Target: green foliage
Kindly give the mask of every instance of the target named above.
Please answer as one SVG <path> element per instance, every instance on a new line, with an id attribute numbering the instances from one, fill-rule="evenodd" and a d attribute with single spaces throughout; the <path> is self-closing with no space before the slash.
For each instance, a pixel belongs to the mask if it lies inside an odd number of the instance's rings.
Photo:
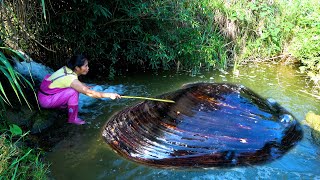
<path id="1" fill-rule="evenodd" d="M 237 24 L 239 30 L 239 34 L 237 37 L 237 41 L 236 45 L 238 49 L 239 60 L 249 60 L 260 59 L 266 57 L 271 57 L 279 54 L 282 52 L 285 41 L 284 36 L 286 36 L 288 27 L 287 26 L 283 26 L 283 22 L 278 18 L 281 17 L 281 13 L 279 5 L 275 2 L 259 0 L 257 1 L 237 1 L 230 5 L 230 7 L 226 9 L 226 13 L 229 18 Z"/>
<path id="2" fill-rule="evenodd" d="M 5 53 L 17 59 L 25 59 L 23 55 L 19 52 L 15 50 L 8 48 L 4 47 L 0 47 L 0 78 L 1 76 L 4 81 L 6 78 L 8 84 L 14 92 L 15 95 L 18 99 L 21 104 L 21 98 L 25 101 L 29 108 L 31 109 L 31 107 L 28 101 L 24 92 L 24 88 L 28 87 L 33 90 L 34 95 L 37 100 L 37 98 L 33 86 L 29 81 L 14 69 L 14 68 L 9 61 Z M 6 82 L 1 80 L 0 85 L 0 101 L 3 108 L 5 108 L 4 103 L 11 106 L 11 104 L 6 92 L 10 91 L 9 90 L 4 88 L 6 87 L 2 84 Z"/>
<path id="3" fill-rule="evenodd" d="M 43 47 L 37 39 L 39 37 L 37 33 L 43 28 L 41 21 L 42 15 L 39 19 L 38 12 L 38 1 L 18 1 L 6 0 L 0 2 L 1 7 L 0 14 L 1 25 L 0 32 L 0 117 L 0 179 L 47 179 L 46 175 L 48 172 L 48 165 L 41 162 L 39 158 L 41 154 L 38 150 L 33 150 L 25 146 L 23 140 L 27 133 L 23 133 L 22 129 L 18 126 L 13 124 L 8 127 L 6 119 L 6 108 L 9 104 L 11 106 L 12 99 L 15 95 L 21 104 L 22 98 L 31 110 L 31 107 L 25 94 L 25 87 L 33 90 L 36 99 L 36 95 L 32 84 L 15 70 L 12 65 L 13 64 L 12 59 L 21 60 L 28 60 L 18 51 L 13 49 L 23 49 L 30 52 L 38 52 L 34 49 L 37 45 Z M 42 7 L 44 18 L 46 18 L 44 0 L 42 0 Z M 5 130 L 9 127 L 9 131 Z"/>
<path id="4" fill-rule="evenodd" d="M 320 84 L 320 49 L 320 16 L 319 14 L 320 10 L 320 6 L 319 2 L 315 0 L 309 1 L 303 1 L 295 4 L 297 11 L 294 11 L 292 18 L 294 18 L 295 26 L 293 30 L 294 35 L 290 44 L 288 48 L 290 52 L 293 56 L 301 61 L 303 66 L 300 67 L 301 72 L 306 72 L 315 85 L 315 93 L 319 94 Z"/>
<path id="5" fill-rule="evenodd" d="M 45 8 L 45 4 L 44 0 L 40 3 L 37 1 L 22 1 L 8 0 L 0 1 L 1 10 L 0 11 L 1 28 L 0 29 L 0 46 L 9 47 L 15 49 L 22 49 L 29 54 L 38 54 L 36 47 L 39 46 L 43 47 L 41 44 L 41 40 L 39 40 L 39 36 L 38 32 L 42 30 L 44 24 L 43 19 L 46 19 Z"/>
<path id="6" fill-rule="evenodd" d="M 320 48 L 319 44 L 320 36 L 320 3 L 316 0 L 310 0 L 286 1 L 282 0 L 270 1 L 256 0 L 258 1 L 244 1 L 225 1 L 223 6 L 218 7 L 223 16 L 229 19 L 235 24 L 237 35 L 234 42 L 235 58 L 235 65 L 248 61 L 258 61 L 271 59 L 276 61 L 278 57 L 290 57 L 290 59 L 295 59 L 303 65 L 300 68 L 302 72 L 308 75 L 315 86 L 316 93 L 320 93 L 320 73 L 319 54 Z"/>
<path id="7" fill-rule="evenodd" d="M 48 165 L 41 162 L 39 158 L 40 158 L 41 152 L 35 152 L 37 151 L 24 146 L 22 142 L 24 137 L 29 133 L 22 134 L 22 130 L 16 125 L 11 125 L 10 130 L 10 136 L 8 132 L 2 132 L 0 135 L 0 175 L 1 173 L 0 179 L 39 179 L 37 180 L 47 179 L 48 169 Z M 13 140 L 13 137 L 18 137 L 18 140 Z"/>
<path id="8" fill-rule="evenodd" d="M 14 124 L 10 125 L 10 131 L 13 136 L 22 135 L 22 129 L 18 126 Z"/>
<path id="9" fill-rule="evenodd" d="M 179 69 L 192 70 L 199 69 L 203 67 L 210 68 L 218 65 L 221 69 L 226 66 L 226 59 L 227 57 L 225 47 L 226 41 L 220 33 L 218 28 L 214 23 L 214 15 L 207 6 L 208 1 L 185 0 L 183 1 L 139 1 L 141 0 L 131 1 L 120 0 L 112 1 L 84 1 L 71 0 L 63 2 L 53 2 L 50 23 L 47 29 L 43 32 L 50 40 L 44 42 L 44 46 L 51 46 L 55 44 L 59 53 L 64 53 L 65 57 L 71 54 L 79 52 L 85 52 L 90 55 L 91 63 L 89 64 L 95 68 L 99 68 L 101 72 L 108 70 L 111 79 L 122 69 L 135 69 L 131 67 L 147 69 L 171 69 L 175 68 L 179 65 Z M 71 49 L 67 53 L 65 49 Z"/>
<path id="10" fill-rule="evenodd" d="M 147 69 L 180 69 L 196 72 L 203 68 L 209 69 L 215 67 L 224 68 L 234 60 L 235 67 L 243 62 L 266 60 L 270 59 L 275 60 L 280 57 L 293 57 L 303 64 L 302 70 L 308 73 L 314 83 L 320 88 L 319 81 L 320 77 L 319 73 L 319 17 L 320 5 L 317 0 L 302 0 L 292 1 L 280 0 L 270 1 L 258 0 L 252 1 L 218 0 L 214 1 L 208 0 L 165 0 L 161 1 L 123 0 L 108 1 L 88 0 L 68 0 L 61 2 L 50 2 L 50 6 L 45 6 L 43 0 L 38 4 L 28 1 L 26 10 L 20 12 L 31 12 L 21 16 L 14 9 L 14 0 L 5 0 L 4 16 L 0 16 L 4 23 L 10 21 L 9 25 L 2 24 L 1 35 L 6 44 L 15 43 L 29 50 L 35 48 L 34 52 L 40 56 L 50 60 L 44 63 L 55 69 L 60 67 L 71 54 L 84 52 L 89 55 L 91 60 L 90 67 L 101 76 L 108 75 L 111 79 L 125 71 Z M 26 19 L 34 19 L 35 25 L 27 23 Z M 43 17 L 47 18 L 47 24 L 43 23 Z M 27 39 L 23 43 L 20 39 Z"/>

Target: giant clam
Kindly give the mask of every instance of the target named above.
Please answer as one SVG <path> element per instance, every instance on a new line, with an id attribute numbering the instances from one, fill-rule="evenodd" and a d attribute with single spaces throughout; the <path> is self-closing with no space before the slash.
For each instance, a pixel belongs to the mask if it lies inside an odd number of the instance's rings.
<path id="1" fill-rule="evenodd" d="M 112 147 L 114 151 L 128 159 L 150 166 L 178 168 L 187 167 L 191 168 L 208 167 L 228 167 L 258 164 L 279 158 L 291 149 L 304 136 L 300 125 L 294 116 L 274 101 L 265 99 L 242 85 L 223 83 L 198 83 L 187 85 L 176 91 L 159 96 L 161 98 L 175 100 L 174 104 L 170 103 L 151 101 L 144 101 L 122 110 L 111 117 L 104 127 L 102 134 L 106 142 Z"/>

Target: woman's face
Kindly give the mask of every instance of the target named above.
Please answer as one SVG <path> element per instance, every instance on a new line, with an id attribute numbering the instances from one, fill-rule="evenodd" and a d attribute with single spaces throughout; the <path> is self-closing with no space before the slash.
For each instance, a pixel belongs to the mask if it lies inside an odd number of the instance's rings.
<path id="1" fill-rule="evenodd" d="M 76 69 L 75 73 L 78 75 L 86 75 L 88 72 L 89 71 L 88 60 L 85 60 L 84 65 L 79 68 L 80 67 L 76 67 Z"/>

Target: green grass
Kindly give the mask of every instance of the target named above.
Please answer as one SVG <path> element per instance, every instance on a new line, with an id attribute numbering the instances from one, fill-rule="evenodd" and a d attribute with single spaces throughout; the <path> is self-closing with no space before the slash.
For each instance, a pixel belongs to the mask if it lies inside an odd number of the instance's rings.
<path id="1" fill-rule="evenodd" d="M 314 85 L 314 93 L 320 95 L 320 3 L 316 0 L 304 0 L 288 1 L 284 0 L 268 1 L 259 0 L 255 1 L 247 1 L 243 0 L 235 1 L 230 1 L 222 0 L 222 5 L 215 6 L 216 16 L 219 16 L 218 21 L 216 17 L 216 23 L 220 24 L 221 31 L 224 31 L 225 36 L 232 39 L 230 51 L 234 54 L 230 58 L 233 60 L 234 70 L 242 67 L 240 65 L 252 62 L 269 61 L 282 61 L 288 63 L 300 63 L 300 67 L 301 73 L 306 73 L 308 78 Z"/>
<path id="2" fill-rule="evenodd" d="M 33 86 L 29 81 L 16 71 L 12 65 L 12 60 L 8 59 L 8 55 L 17 59 L 24 59 L 21 53 L 12 49 L 4 47 L 0 47 L 0 77 L 2 78 L 0 84 L 0 180 L 13 179 L 46 179 L 46 175 L 48 174 L 48 165 L 43 162 L 40 158 L 41 154 L 40 150 L 31 149 L 24 144 L 25 137 L 28 133 L 23 134 L 21 128 L 15 125 L 8 125 L 6 118 L 6 109 L 8 106 L 12 106 L 11 101 L 13 97 L 8 96 L 6 92 L 13 91 L 15 96 L 21 104 L 23 100 L 32 111 L 32 108 L 24 92 L 25 87 L 32 90 L 36 99 L 37 99 Z"/>
<path id="3" fill-rule="evenodd" d="M 23 140 L 28 133 L 22 134 L 22 130 L 16 125 L 10 125 L 10 131 L 1 131 L 0 138 L 0 180 L 15 179 L 28 179 L 43 180 L 47 179 L 47 175 L 49 172 L 49 166 L 39 158 L 43 155 L 39 150 L 35 150 L 25 146 Z"/>

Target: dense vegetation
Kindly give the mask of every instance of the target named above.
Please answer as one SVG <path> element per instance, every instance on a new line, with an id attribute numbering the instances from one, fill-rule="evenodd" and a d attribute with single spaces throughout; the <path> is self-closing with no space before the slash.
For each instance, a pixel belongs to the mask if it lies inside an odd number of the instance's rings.
<path id="1" fill-rule="evenodd" d="M 216 65 L 222 67 L 226 67 L 226 46 L 227 42 L 219 31 L 218 25 L 214 23 L 214 14 L 207 9 L 207 4 L 201 1 L 134 1 L 119 0 L 115 1 L 66 1 L 65 3 L 57 2 L 52 3 L 52 9 L 48 8 L 50 16 L 50 22 L 40 34 L 44 38 L 42 44 L 47 47 L 56 51 L 55 53 L 48 51 L 43 52 L 45 56 L 50 58 L 58 53 L 65 55 L 78 52 L 84 52 L 90 55 L 93 68 L 100 68 L 100 72 L 107 70 L 109 77 L 112 78 L 118 73 L 125 71 L 139 68 L 156 70 L 159 69 L 185 69 L 197 71 L 201 65 L 209 68 Z M 57 56 L 60 60 L 59 65 L 65 57 Z"/>
<path id="2" fill-rule="evenodd" d="M 236 72 L 243 64 L 260 61 L 274 61 L 288 63 L 297 63 L 300 67 L 301 72 L 306 73 L 314 85 L 314 94 L 319 95 L 320 83 L 319 47 L 320 31 L 320 3 L 316 0 L 276 0 L 272 1 L 258 0 L 249 1 L 239 0 L 164 0 L 160 1 L 124 0 L 105 1 L 91 0 L 40 1 L 23 1 L 5 0 L 0 2 L 0 17 L 1 21 L 0 38 L 0 102 L 3 108 L 11 103 L 5 93 L 14 89 L 14 95 L 26 101 L 22 87 L 33 87 L 32 83 L 22 77 L 12 68 L 11 56 L 14 54 L 23 59 L 22 55 L 15 50 L 21 50 L 43 64 L 55 69 L 64 64 L 67 57 L 75 53 L 85 53 L 90 56 L 92 72 L 101 74 L 106 73 L 111 79 L 122 73 L 140 70 L 185 70 L 195 73 L 203 69 L 208 70 L 215 68 L 223 69 L 232 66 Z M 11 140 L 5 131 L 0 139 L 5 148 L 9 148 Z M 1 109 L 0 113 L 1 123 L 1 128 L 9 128 L 4 119 L 5 109 Z M 28 152 L 22 150 L 22 156 Z M 38 157 L 35 153 L 30 157 Z"/>
<path id="3" fill-rule="evenodd" d="M 282 0 L 270 1 L 259 0 L 251 1 L 231 1 L 219 0 L 215 1 L 203 0 L 161 1 L 121 0 L 109 1 L 87 0 L 69 0 L 61 2 L 51 2 L 43 6 L 39 3 L 26 3 L 24 11 L 13 0 L 8 0 L 3 3 L 4 8 L 1 38 L 7 46 L 17 49 L 22 49 L 36 59 L 53 68 L 57 68 L 64 64 L 67 57 L 74 53 L 87 53 L 91 58 L 91 66 L 99 72 L 107 72 L 110 78 L 114 78 L 117 74 L 127 71 L 138 69 L 182 69 L 194 72 L 198 71 L 202 68 L 209 69 L 213 67 L 225 68 L 229 65 L 235 65 L 235 69 L 244 62 L 250 61 L 273 60 L 295 60 L 303 65 L 302 70 L 306 70 L 317 86 L 319 72 L 318 63 L 319 13 L 319 3 L 315 0 L 286 1 Z M 45 18 L 43 14 L 44 9 L 46 13 Z"/>

